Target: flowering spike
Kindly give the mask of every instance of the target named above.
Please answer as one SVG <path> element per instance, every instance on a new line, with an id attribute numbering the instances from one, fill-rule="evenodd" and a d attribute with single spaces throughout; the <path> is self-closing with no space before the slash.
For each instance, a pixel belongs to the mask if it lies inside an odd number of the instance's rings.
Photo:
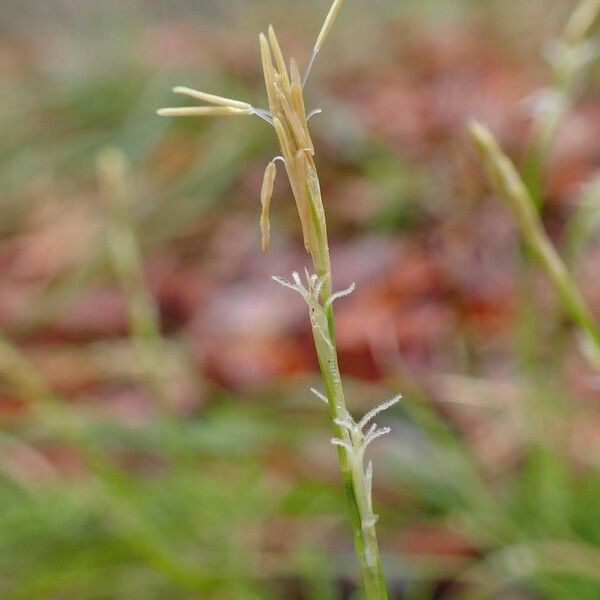
<path id="1" fill-rule="evenodd" d="M 269 109 L 256 108 L 247 103 L 183 87 L 177 87 L 173 91 L 213 105 L 162 109 L 159 114 L 170 116 L 190 115 L 255 115 L 272 125 L 275 130 L 282 156 L 272 160 L 266 168 L 261 191 L 261 238 L 263 249 L 268 248 L 270 233 L 269 210 L 276 174 L 275 161 L 280 159 L 284 163 L 300 219 L 305 248 L 311 257 L 315 275 L 305 270 L 305 285 L 296 271 L 290 281 L 273 275 L 273 280 L 282 286 L 300 294 L 309 307 L 310 320 L 321 371 L 327 391 L 327 396 L 312 387 L 311 392 L 329 406 L 339 436 L 332 439 L 331 444 L 344 449 L 340 454 L 340 463 L 353 508 L 358 511 L 359 520 L 353 519 L 354 535 L 361 540 L 356 546 L 364 581 L 372 584 L 373 597 L 386 598 L 374 525 L 377 518 L 373 513 L 371 496 L 372 465 L 364 466 L 364 454 L 368 444 L 388 432 L 388 428 L 378 429 L 374 423 L 365 434 L 347 410 L 338 362 L 331 306 L 333 301 L 350 293 L 354 286 L 332 295 L 331 284 L 332 280 L 326 223 L 319 181 L 314 160 L 314 150 L 307 121 L 321 110 L 306 112 L 303 95 L 303 87 L 317 55 L 329 34 L 344 0 L 334 0 L 315 44 L 309 66 L 302 81 L 296 64 L 292 59 L 287 67 L 273 28 L 259 35 L 261 57 Z M 375 409 L 362 420 L 364 424 L 381 409 Z"/>

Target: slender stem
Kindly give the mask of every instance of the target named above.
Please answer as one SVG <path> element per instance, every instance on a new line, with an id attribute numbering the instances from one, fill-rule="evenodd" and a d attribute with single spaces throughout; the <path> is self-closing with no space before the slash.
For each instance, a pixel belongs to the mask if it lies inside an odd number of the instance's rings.
<path id="1" fill-rule="evenodd" d="M 555 42 L 549 57 L 552 69 L 552 81 L 545 94 L 533 124 L 532 133 L 532 140 L 526 156 L 523 168 L 523 178 L 537 207 L 542 209 L 544 172 L 554 139 L 574 99 L 588 67 L 594 59 L 596 54 L 589 37 L 591 31 L 600 14 L 600 0 L 581 0 L 573 12 L 561 36 Z"/>
<path id="2" fill-rule="evenodd" d="M 486 164 L 496 190 L 509 206 L 518 225 L 525 243 L 542 268 L 560 296 L 565 310 L 572 320 L 586 334 L 586 336 L 600 354 L 600 328 L 585 300 L 572 275 L 546 234 L 532 197 L 512 162 L 502 151 L 494 137 L 488 129 L 479 124 L 474 124 L 470 129 L 482 158 Z"/>
<path id="3" fill-rule="evenodd" d="M 160 322 L 158 310 L 144 280 L 143 263 L 139 240 L 132 222 L 129 182 L 129 165 L 123 152 L 116 148 L 107 148 L 98 155 L 98 175 L 107 206 L 107 245 L 112 266 L 118 283 L 124 295 L 132 343 L 139 363 L 142 379 L 152 399 L 158 407 L 165 408 L 168 401 L 164 371 L 164 345 L 160 330 Z"/>
<path id="4" fill-rule="evenodd" d="M 577 269 L 581 256 L 595 231 L 600 227 L 600 171 L 598 171 L 586 186 L 577 209 L 566 224 L 561 245 L 562 254 L 566 263 L 574 273 Z"/>
<path id="5" fill-rule="evenodd" d="M 26 354 L 17 347 L 1 329 L 0 332 L 0 381 L 6 382 L 13 392 L 17 393 L 26 401 L 32 403 L 36 403 L 42 398 L 47 398 L 52 395 L 51 391 L 42 375 L 38 372 L 37 368 L 32 364 Z"/>
<path id="6" fill-rule="evenodd" d="M 321 306 L 325 307 L 324 312 L 310 307 L 310 318 L 318 361 L 325 388 L 334 435 L 339 440 L 343 441 L 346 446 L 337 446 L 338 457 L 349 508 L 355 548 L 367 600 L 387 600 L 388 596 L 383 573 L 375 525 L 376 519 L 372 509 L 371 484 L 367 477 L 363 462 L 363 452 L 350 452 L 347 448 L 357 448 L 357 443 L 348 430 L 338 424 L 339 420 L 346 420 L 348 415 L 338 360 L 332 298 L 332 279 L 330 255 L 325 220 L 316 214 L 313 221 L 317 238 L 313 255 L 313 262 L 317 276 L 326 278 L 321 293 Z M 311 207 L 322 206 L 321 198 L 316 198 L 314 193 L 319 187 L 306 185 Z"/>
<path id="7" fill-rule="evenodd" d="M 384 600 L 388 598 L 382 569 L 374 518 L 372 516 L 370 486 L 367 482 L 362 462 L 353 460 L 345 448 L 338 446 L 338 457 L 349 507 L 356 554 L 359 562 L 365 592 L 367 600 Z M 345 419 L 347 412 L 343 388 L 338 362 L 336 342 L 332 339 L 332 347 L 322 343 L 320 333 L 313 329 L 315 346 L 329 404 L 333 429 L 335 437 L 351 444 L 350 435 L 346 429 L 335 423 L 335 419 Z M 333 306 L 327 308 L 327 319 L 333 331 Z M 330 292 L 325 289 L 322 301 L 326 302 L 330 297 Z"/>

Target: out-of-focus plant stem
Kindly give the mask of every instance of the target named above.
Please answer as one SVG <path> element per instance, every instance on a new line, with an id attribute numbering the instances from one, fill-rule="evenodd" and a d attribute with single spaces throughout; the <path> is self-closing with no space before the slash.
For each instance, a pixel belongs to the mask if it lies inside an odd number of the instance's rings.
<path id="1" fill-rule="evenodd" d="M 581 0 L 568 21 L 563 33 L 548 50 L 547 57 L 552 69 L 551 84 L 538 95 L 535 117 L 532 130 L 532 138 L 523 169 L 523 177 L 535 206 L 541 207 L 543 193 L 542 188 L 545 168 L 554 138 L 570 107 L 588 66 L 597 55 L 598 47 L 588 37 L 600 14 L 600 0 Z"/>
<path id="2" fill-rule="evenodd" d="M 562 254 L 570 268 L 574 270 L 589 240 L 593 235 L 596 230 L 600 228 L 600 173 L 597 173 L 593 179 L 586 185 L 579 205 L 567 223 L 562 242 Z"/>
<path id="3" fill-rule="evenodd" d="M 0 375 L 5 381 L 14 393 L 16 393 L 29 403 L 36 403 L 45 398 L 51 398 L 52 394 L 43 377 L 29 359 L 8 337 L 4 332 L 0 331 Z"/>
<path id="4" fill-rule="evenodd" d="M 140 246 L 131 217 L 131 200 L 129 186 L 129 169 L 126 157 L 121 151 L 115 148 L 108 148 L 98 156 L 98 173 L 102 191 L 105 197 L 108 209 L 107 242 L 110 257 L 114 272 L 125 298 L 132 342 L 138 359 L 146 387 L 157 404 L 164 406 L 166 401 L 164 374 L 164 352 L 157 308 L 146 287 Z"/>
<path id="5" fill-rule="evenodd" d="M 533 257 L 537 260 L 558 293 L 561 299 L 566 312 L 600 353 L 600 328 L 597 323 L 570 272 L 546 234 L 530 194 L 513 163 L 503 152 L 489 129 L 478 123 L 473 123 L 470 129 L 480 155 L 487 168 L 496 191 L 508 205 L 519 227 L 522 236 Z"/>
<path id="6" fill-rule="evenodd" d="M 120 533 L 128 544 L 142 555 L 153 567 L 162 572 L 184 588 L 192 590 L 205 589 L 208 584 L 212 585 L 212 576 L 198 573 L 197 569 L 174 555 L 164 539 L 145 518 L 136 512 L 124 494 L 125 478 L 100 449 L 90 442 L 90 430 L 85 420 L 72 412 L 50 387 L 44 376 L 29 359 L 25 353 L 8 338 L 4 332 L 0 331 L 0 375 L 13 392 L 28 403 L 36 420 L 59 432 L 64 442 L 73 444 L 86 459 L 93 475 L 93 480 L 114 519 L 119 525 Z"/>

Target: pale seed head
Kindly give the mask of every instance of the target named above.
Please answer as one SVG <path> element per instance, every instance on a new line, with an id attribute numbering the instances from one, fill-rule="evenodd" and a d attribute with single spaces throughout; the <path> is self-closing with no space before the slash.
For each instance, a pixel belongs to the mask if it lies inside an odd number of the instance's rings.
<path id="1" fill-rule="evenodd" d="M 316 54 L 320 50 L 331 30 L 344 0 L 334 0 L 317 39 L 309 66 L 303 80 L 296 63 L 292 58 L 289 64 L 289 70 L 273 27 L 269 26 L 267 35 L 261 33 L 259 37 L 262 64 L 270 111 L 253 108 L 249 103 L 218 96 L 186 87 L 178 86 L 173 91 L 213 105 L 185 107 L 163 108 L 156 112 L 163 116 L 222 116 L 257 115 L 274 125 L 299 215 L 306 249 L 312 256 L 318 274 L 329 272 L 329 257 L 324 213 L 318 179 L 313 158 L 314 148 L 308 127 L 303 94 L 303 86 Z M 265 251 L 269 244 L 269 208 L 276 171 L 274 161 L 266 167 L 261 194 L 261 218 L 262 246 Z"/>

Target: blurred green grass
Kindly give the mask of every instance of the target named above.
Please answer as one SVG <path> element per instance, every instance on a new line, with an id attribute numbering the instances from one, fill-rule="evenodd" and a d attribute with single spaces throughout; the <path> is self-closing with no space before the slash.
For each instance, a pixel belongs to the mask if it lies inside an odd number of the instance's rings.
<path id="1" fill-rule="evenodd" d="M 308 598 L 318 600 L 351 597 L 354 569 L 344 520 L 339 482 L 330 462 L 327 424 L 318 407 L 299 397 L 309 381 L 279 381 L 270 389 L 232 391 L 207 381 L 202 406 L 190 415 L 153 415 L 134 425 L 98 415 L 93 402 L 56 398 L 3 421 L 0 479 L 0 596 L 13 599 Z M 8 247 L 31 227 L 31 217 L 51 202 L 65 215 L 78 203 L 88 204 L 99 224 L 107 218 L 98 200 L 95 155 L 108 144 L 120 147 L 132 162 L 133 226 L 146 256 L 174 243 L 193 255 L 202 242 L 195 237 L 199 221 L 214 221 L 234 210 L 254 219 L 238 180 L 253 165 L 263 163 L 275 146 L 259 123 L 181 121 L 173 123 L 155 117 L 154 109 L 170 102 L 169 86 L 191 81 L 229 96 L 260 97 L 259 79 L 230 57 L 228 65 L 153 64 L 133 42 L 164 20 L 208 19 L 224 28 L 251 16 L 253 25 L 232 32 L 229 41 L 244 34 L 251 42 L 269 17 L 282 19 L 290 5 L 251 6 L 179 3 L 128 4 L 126 16 L 115 6 L 74 11 L 67 2 L 53 15 L 36 2 L 9 3 L 1 28 L 11 34 L 0 52 L 9 58 L 1 80 L 0 149 L 0 247 Z M 353 381 L 351 396 L 382 396 L 380 387 L 400 388 L 406 399 L 388 420 L 396 434 L 380 448 L 376 464 L 376 498 L 391 589 L 397 598 L 433 598 L 445 594 L 444 583 L 456 582 L 444 597 L 597 598 L 600 594 L 600 480 L 592 457 L 588 466 L 572 465 L 565 441 L 554 435 L 581 405 L 573 406 L 566 383 L 552 376 L 551 385 L 519 380 L 522 431 L 507 426 L 506 436 L 517 438 L 518 455 L 508 467 L 484 466 L 446 413 L 402 372 L 374 387 Z M 340 160 L 343 168 L 374 181 L 381 202 L 368 228 L 393 234 L 420 226 L 422 191 L 431 189 L 428 164 L 417 170 L 385 144 L 359 129 L 354 147 Z M 101 227 L 72 266 L 39 283 L 14 321 L 4 324 L 18 339 L 35 340 L 89 288 L 114 280 Z M 376 28 L 385 19 L 504 19 L 517 3 L 386 2 L 364 27 Z M 453 551 L 432 555 L 410 549 L 406 535 L 424 529 L 451 534 Z M 510 420 L 510 409 L 499 403 L 483 409 L 487 419 Z M 169 337 L 189 354 L 187 335 L 176 331 Z M 319 3 L 313 2 L 303 22 L 317 24 Z M 361 20 L 347 18 L 343 25 L 360 32 Z M 355 38 L 338 35 L 336 51 Z M 595 419 L 595 408 L 585 408 L 584 418 Z M 360 62 L 355 48 L 347 60 Z M 356 47 L 364 49 L 370 40 L 359 40 Z M 566 2 L 555 8 L 557 21 Z M 448 541 L 428 544 L 443 549 Z M 492 23 L 502 31 L 506 20 Z M 330 74 L 332 59 L 322 67 Z M 57 22 L 67 15 L 67 28 Z"/>

